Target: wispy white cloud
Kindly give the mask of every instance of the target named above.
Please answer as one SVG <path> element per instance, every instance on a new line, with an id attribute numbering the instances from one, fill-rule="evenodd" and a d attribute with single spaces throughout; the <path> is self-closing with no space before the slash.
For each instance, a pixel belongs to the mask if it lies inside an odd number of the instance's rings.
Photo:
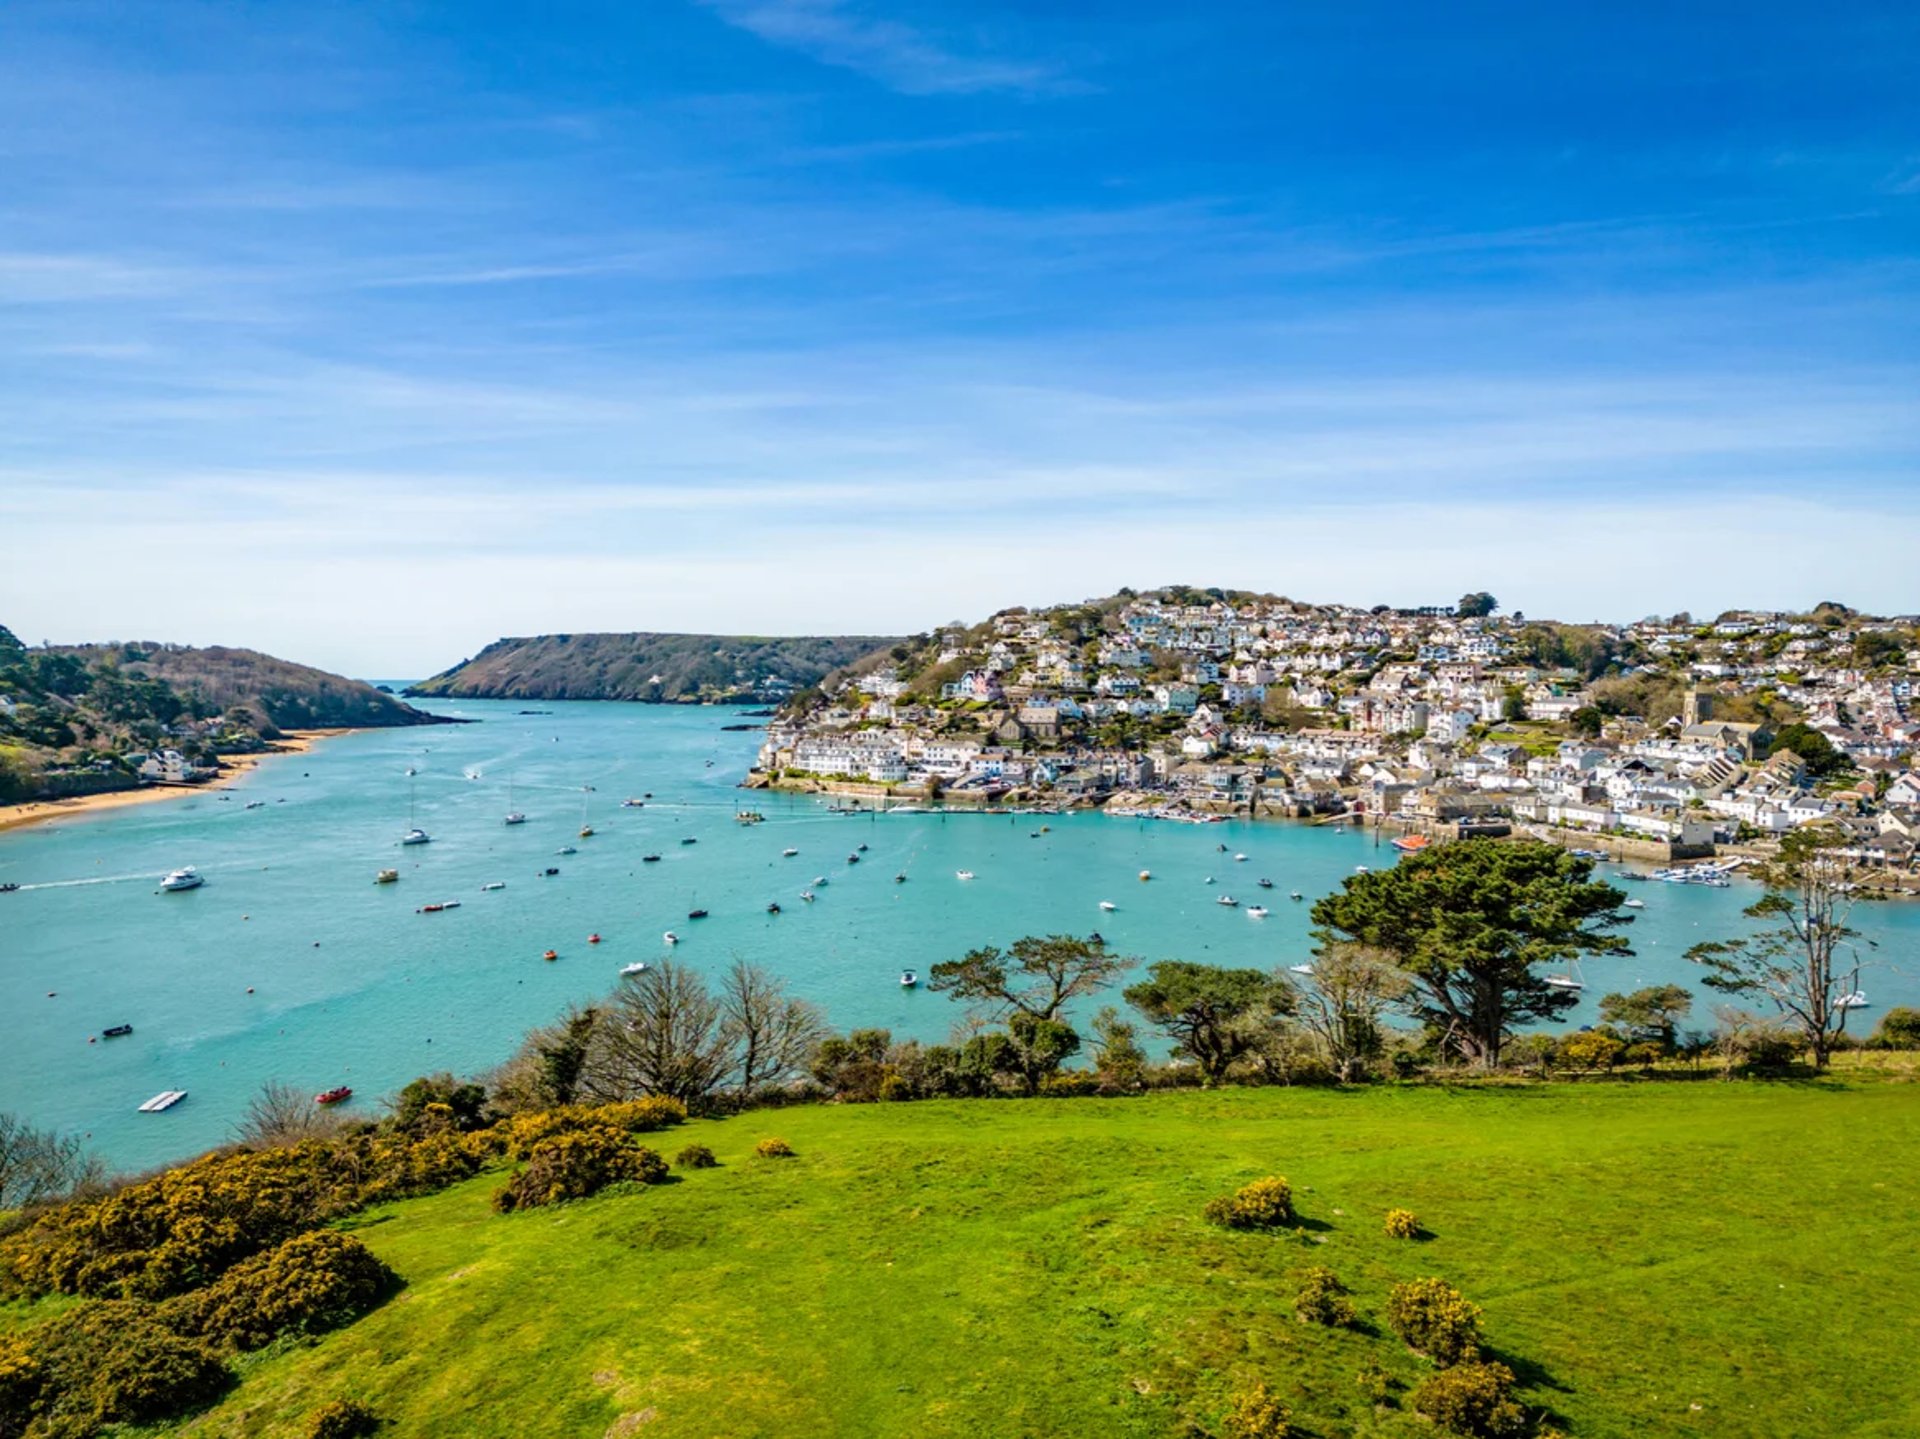
<path id="1" fill-rule="evenodd" d="M 860 14 L 848 0 L 701 0 L 726 22 L 773 44 L 798 51 L 826 64 L 852 70 L 898 91 L 914 95 L 969 94 L 990 91 L 1040 93 L 1085 87 L 1052 65 L 960 50 L 899 22 Z"/>

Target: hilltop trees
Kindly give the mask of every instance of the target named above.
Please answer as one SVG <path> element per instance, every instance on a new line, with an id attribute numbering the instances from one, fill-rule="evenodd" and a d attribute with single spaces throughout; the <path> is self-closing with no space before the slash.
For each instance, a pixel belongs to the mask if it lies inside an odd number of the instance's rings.
<path id="1" fill-rule="evenodd" d="M 1857 990 L 1860 967 L 1857 932 L 1845 923 L 1851 910 L 1852 868 L 1842 852 L 1847 836 L 1831 830 L 1799 831 L 1784 836 L 1776 859 L 1748 871 L 1764 885 L 1765 894 L 1742 912 L 1763 925 L 1750 935 L 1731 940 L 1703 942 L 1688 949 L 1685 957 L 1707 969 L 1703 983 L 1726 994 L 1767 1000 L 1800 1035 L 1820 1069 L 1826 1067 L 1836 1038 L 1844 1032 L 1850 1007 L 1839 1002 Z"/>
<path id="2" fill-rule="evenodd" d="M 1495 597 L 1490 593 L 1484 592 L 1471 592 L 1462 596 L 1456 606 L 1456 615 L 1462 618 L 1484 618 L 1492 615 L 1498 607 Z"/>
<path id="3" fill-rule="evenodd" d="M 1292 1011 L 1296 999 L 1291 986 L 1282 978 L 1257 969 L 1228 969 L 1185 961 L 1162 961 L 1150 966 L 1147 978 L 1123 991 L 1125 1000 L 1176 1042 L 1177 1053 L 1194 1061 L 1209 1084 L 1217 1083 L 1237 1059 L 1258 1047 L 1262 1023 Z"/>
<path id="4" fill-rule="evenodd" d="M 1632 918 L 1620 911 L 1625 894 L 1591 878 L 1593 863 L 1546 843 L 1466 840 L 1408 856 L 1392 869 L 1348 877 L 1341 890 L 1320 899 L 1311 912 L 1323 948 L 1344 942 L 1364 945 L 1413 979 L 1406 1006 L 1468 1060 L 1488 1069 L 1497 1065 L 1506 1036 L 1520 1023 L 1553 1018 L 1578 1003 L 1576 995 L 1548 986 L 1534 966 L 1627 951 L 1627 940 L 1610 932 Z"/>

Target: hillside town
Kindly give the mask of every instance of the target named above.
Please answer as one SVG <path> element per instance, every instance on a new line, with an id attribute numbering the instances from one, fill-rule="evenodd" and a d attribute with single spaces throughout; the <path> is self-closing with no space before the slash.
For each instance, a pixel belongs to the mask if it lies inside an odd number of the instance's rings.
<path id="1" fill-rule="evenodd" d="M 1551 624 L 1500 614 L 1491 594 L 1468 595 L 1452 609 L 1365 609 L 1211 591 L 1169 590 L 1039 610 L 1010 609 L 971 629 L 953 625 L 832 677 L 774 721 L 751 782 L 865 796 L 1078 806 L 1193 820 L 1230 813 L 1371 822 L 1436 836 L 1523 830 L 1577 843 L 1597 838 L 1679 858 L 1767 842 L 1805 824 L 1839 826 L 1860 865 L 1911 876 L 1920 835 L 1920 720 L 1912 706 L 1920 671 L 1920 620 L 1870 618 L 1831 604 L 1807 614 L 1733 612 L 1700 622 L 1685 614 L 1616 626 Z"/>

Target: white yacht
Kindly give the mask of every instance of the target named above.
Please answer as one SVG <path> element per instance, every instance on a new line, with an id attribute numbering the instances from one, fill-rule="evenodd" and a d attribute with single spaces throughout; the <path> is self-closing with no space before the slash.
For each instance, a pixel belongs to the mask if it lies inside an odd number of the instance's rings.
<path id="1" fill-rule="evenodd" d="M 650 966 L 644 961 L 636 961 L 621 967 L 619 973 L 623 976 L 633 976 L 647 972 Z"/>
<path id="2" fill-rule="evenodd" d="M 782 852 L 783 857 L 789 858 L 797 856 L 799 852 L 797 848 L 793 847 L 787 847 Z"/>
<path id="3" fill-rule="evenodd" d="M 201 886 L 205 881 L 191 865 L 171 872 L 160 881 L 160 888 L 164 891 L 177 891 L 193 889 Z"/>
<path id="4" fill-rule="evenodd" d="M 1268 908 L 1258 905 L 1247 907 L 1246 914 L 1251 919 L 1263 919 L 1269 916 Z"/>
<path id="5" fill-rule="evenodd" d="M 1547 987 L 1557 990 L 1571 992 L 1576 992 L 1584 990 L 1584 984 L 1579 980 L 1569 975 L 1550 975 L 1545 977 L 1544 983 Z"/>
<path id="6" fill-rule="evenodd" d="M 399 843 L 408 846 L 425 844 L 431 842 L 431 837 L 422 829 L 415 827 L 405 832 Z"/>
<path id="7" fill-rule="evenodd" d="M 1863 991 L 1856 990 L 1840 997 L 1834 1002 L 1834 1008 L 1842 1010 L 1848 1010 L 1868 1007 L 1869 1002 Z"/>

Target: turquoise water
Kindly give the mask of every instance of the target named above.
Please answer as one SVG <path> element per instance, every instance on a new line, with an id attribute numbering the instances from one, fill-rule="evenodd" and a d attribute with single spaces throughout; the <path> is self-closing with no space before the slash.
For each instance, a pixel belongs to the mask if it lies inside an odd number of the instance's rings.
<path id="1" fill-rule="evenodd" d="M 152 1165 L 225 1140 L 261 1081 L 277 1078 L 310 1090 L 352 1084 L 359 1107 L 426 1070 L 480 1071 L 504 1059 L 527 1028 L 613 987 L 622 963 L 660 958 L 669 927 L 682 935 L 675 959 L 711 972 L 743 957 L 779 973 L 841 1028 L 876 1025 L 925 1039 L 943 1039 L 961 1010 L 943 996 L 899 988 L 898 971 L 1034 932 L 1099 930 L 1124 953 L 1274 967 L 1307 959 L 1307 903 L 1355 869 L 1393 860 L 1370 836 L 1280 823 L 1190 826 L 1083 816 L 830 815 L 825 801 L 737 790 L 761 736 L 723 731 L 733 711 L 615 704 L 547 704 L 548 715 L 522 715 L 515 703 L 465 702 L 440 707 L 483 724 L 349 734 L 263 764 L 234 788 L 0 835 L 0 877 L 24 887 L 0 898 L 0 1005 L 17 1020 L 0 1062 L 0 1108 L 90 1138 L 116 1169 Z M 1637 885 L 1636 955 L 1587 965 L 1588 995 L 1696 977 L 1678 956 L 1691 942 L 1732 930 L 1752 889 Z M 1920 906 L 1870 905 L 1857 913 L 1890 963 L 1862 980 L 1876 1007 L 1920 999 L 1905 959 L 1920 947 Z M 157 894 L 159 875 L 191 863 L 208 878 L 198 891 Z M 187 1089 L 190 1098 L 164 1115 L 138 1115 L 135 1106 L 162 1089 Z M 401 849 L 410 800 L 432 844 Z M 503 827 L 510 775 L 526 825 Z M 133 1023 L 132 1037 L 89 1042 L 104 1026 Z M 830 880 L 810 905 L 797 896 L 816 875 Z M 758 827 L 733 822 L 742 806 L 768 815 Z M 401 883 L 376 887 L 376 870 L 398 866 Z M 418 906 L 451 898 L 460 909 L 420 915 Z M 1265 901 L 1272 917 L 1252 921 L 1243 906 Z M 1238 911 L 1213 903 L 1223 890 L 1243 901 Z M 649 790 L 643 810 L 618 805 Z M 597 834 L 578 839 L 583 810 Z"/>

